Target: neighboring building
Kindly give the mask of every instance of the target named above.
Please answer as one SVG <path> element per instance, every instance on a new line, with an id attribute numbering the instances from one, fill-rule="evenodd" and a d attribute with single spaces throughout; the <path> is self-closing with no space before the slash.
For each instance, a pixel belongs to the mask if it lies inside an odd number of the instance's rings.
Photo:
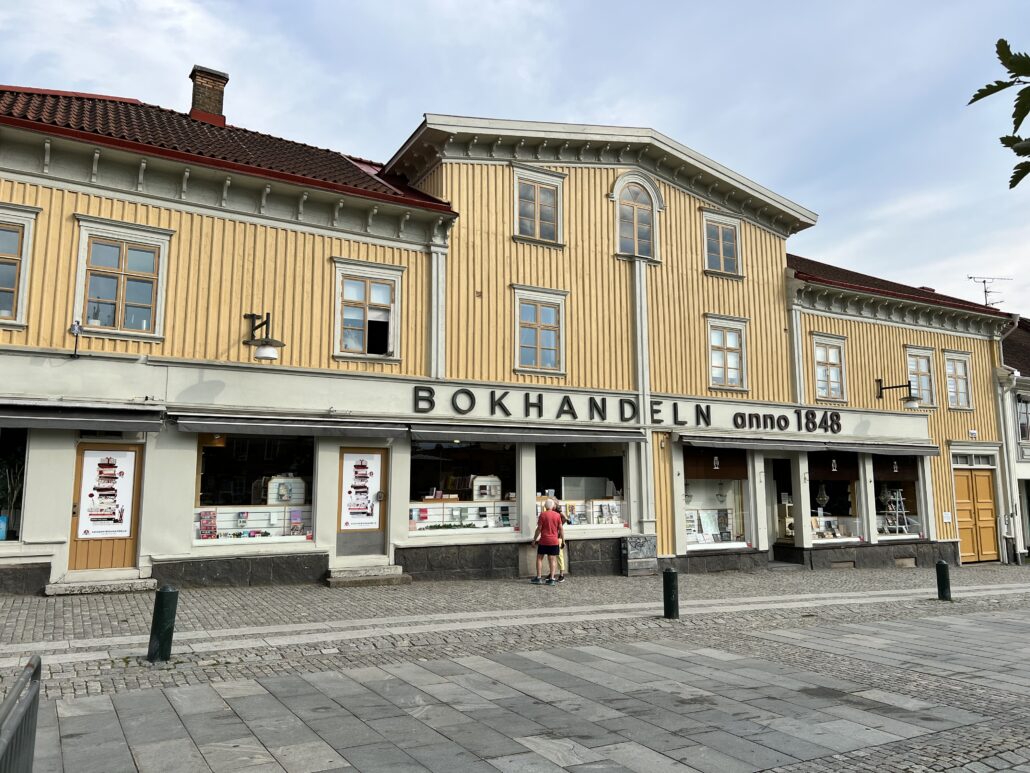
<path id="1" fill-rule="evenodd" d="M 1009 485 L 1011 505 L 1006 515 L 1011 516 L 1010 527 L 1018 544 L 1025 547 L 1030 541 L 1030 524 L 1026 518 L 1030 510 L 1030 320 L 1020 319 L 1017 326 L 1006 335 L 1003 342 L 1004 368 L 1000 369 L 997 379 L 1002 391 L 1003 428 L 1006 434 L 1004 441 L 1009 460 Z"/>
<path id="2" fill-rule="evenodd" d="M 221 112 L 225 74 L 197 67 L 190 114 L 116 98 L 0 86 L 0 463 L 11 472 L 25 459 L 24 500 L 10 509 L 0 573 L 7 588 L 117 580 L 249 584 L 336 576 L 511 577 L 528 568 L 538 502 L 552 490 L 567 507 L 573 573 L 619 572 L 624 543 L 693 572 L 764 565 L 771 557 L 818 566 L 999 559 L 1006 488 L 994 374 L 1001 364 L 999 340 L 1014 320 L 994 309 L 786 255 L 787 236 L 814 223 L 816 215 L 652 130 L 429 116 L 385 166 L 228 126 Z M 905 410 L 900 400 L 911 379 L 916 407 Z"/>

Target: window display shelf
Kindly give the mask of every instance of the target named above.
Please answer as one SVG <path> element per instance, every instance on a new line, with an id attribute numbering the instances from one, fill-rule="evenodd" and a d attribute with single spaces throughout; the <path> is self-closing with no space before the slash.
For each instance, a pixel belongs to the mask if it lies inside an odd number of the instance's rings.
<path id="1" fill-rule="evenodd" d="M 312 539 L 312 510 L 310 506 L 256 506 L 243 506 L 195 508 L 194 513 L 194 544 L 201 545 L 232 543 L 284 542 L 303 542 Z"/>
<path id="2" fill-rule="evenodd" d="M 512 501 L 469 501 L 446 499 L 434 499 L 409 503 L 409 531 L 418 534 L 426 533 L 439 535 L 454 532 L 462 533 L 515 532 L 520 531 L 516 505 Z"/>
<path id="3" fill-rule="evenodd" d="M 884 487 L 878 498 L 879 506 L 876 519 L 876 525 L 879 541 L 918 539 L 922 537 L 921 523 L 916 514 L 909 511 L 903 489 L 899 488 L 891 489 Z"/>
<path id="4" fill-rule="evenodd" d="M 560 503 L 561 511 L 568 521 L 565 526 L 571 533 L 577 531 L 629 528 L 628 513 L 623 500 L 612 498 L 586 500 L 566 500 Z M 546 497 L 537 498 L 536 515 L 541 514 Z"/>

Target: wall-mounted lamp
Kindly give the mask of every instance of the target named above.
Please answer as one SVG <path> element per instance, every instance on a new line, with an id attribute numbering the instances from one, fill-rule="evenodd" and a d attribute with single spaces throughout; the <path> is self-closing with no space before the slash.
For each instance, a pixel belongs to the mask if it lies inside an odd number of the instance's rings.
<path id="1" fill-rule="evenodd" d="M 720 481 L 717 487 L 716 498 L 719 503 L 725 503 L 727 497 L 726 493 L 724 489 L 724 482 Z"/>
<path id="2" fill-rule="evenodd" d="M 283 342 L 271 337 L 270 318 L 270 313 L 266 313 L 263 318 L 258 314 L 248 313 L 243 315 L 246 320 L 250 321 L 251 326 L 249 338 L 243 340 L 244 344 L 256 347 L 254 354 L 255 359 L 265 361 L 273 361 L 279 359 L 278 349 L 286 346 Z M 264 336 L 258 338 L 258 332 L 264 330 Z"/>
<path id="3" fill-rule="evenodd" d="M 718 456 L 713 456 L 713 470 L 719 470 L 720 468 L 720 461 Z"/>
<path id="4" fill-rule="evenodd" d="M 906 395 L 902 397 L 902 403 L 905 408 L 910 409 L 918 408 L 920 404 L 920 400 L 918 396 L 913 394 L 911 381 L 904 384 L 889 386 L 884 386 L 882 379 L 878 378 L 875 380 L 877 388 L 877 399 L 883 399 L 883 393 L 890 390 L 899 389 L 907 389 Z"/>
<path id="5" fill-rule="evenodd" d="M 899 472 L 899 466 L 897 461 L 895 458 L 892 463 L 892 470 L 895 474 Z"/>
<path id="6" fill-rule="evenodd" d="M 837 472 L 838 470 L 837 460 L 833 457 L 831 460 L 831 471 L 833 472 Z"/>
<path id="7" fill-rule="evenodd" d="M 75 337 L 74 350 L 71 358 L 78 358 L 79 338 L 83 331 L 81 324 L 79 320 L 74 320 L 67 332 Z"/>

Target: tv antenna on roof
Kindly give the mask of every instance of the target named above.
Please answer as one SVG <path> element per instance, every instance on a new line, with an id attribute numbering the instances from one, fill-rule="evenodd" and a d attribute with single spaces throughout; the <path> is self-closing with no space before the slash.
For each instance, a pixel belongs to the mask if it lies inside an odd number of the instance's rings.
<path id="1" fill-rule="evenodd" d="M 984 299 L 984 305 L 991 306 L 996 306 L 1002 302 L 1002 298 L 992 302 L 990 296 L 999 294 L 1001 292 L 990 289 L 990 285 L 997 281 L 1011 281 L 1012 277 L 1000 277 L 967 275 L 967 279 L 983 285 Z"/>

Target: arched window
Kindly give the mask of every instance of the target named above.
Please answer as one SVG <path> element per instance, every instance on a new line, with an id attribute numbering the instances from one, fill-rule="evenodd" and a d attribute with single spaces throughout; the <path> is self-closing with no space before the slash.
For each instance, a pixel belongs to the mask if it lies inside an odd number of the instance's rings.
<path id="1" fill-rule="evenodd" d="M 653 216 L 653 203 L 651 197 L 643 187 L 635 182 L 624 187 L 619 197 L 618 207 L 619 217 L 619 253 L 627 255 L 633 255 L 650 258 L 654 257 Z"/>

